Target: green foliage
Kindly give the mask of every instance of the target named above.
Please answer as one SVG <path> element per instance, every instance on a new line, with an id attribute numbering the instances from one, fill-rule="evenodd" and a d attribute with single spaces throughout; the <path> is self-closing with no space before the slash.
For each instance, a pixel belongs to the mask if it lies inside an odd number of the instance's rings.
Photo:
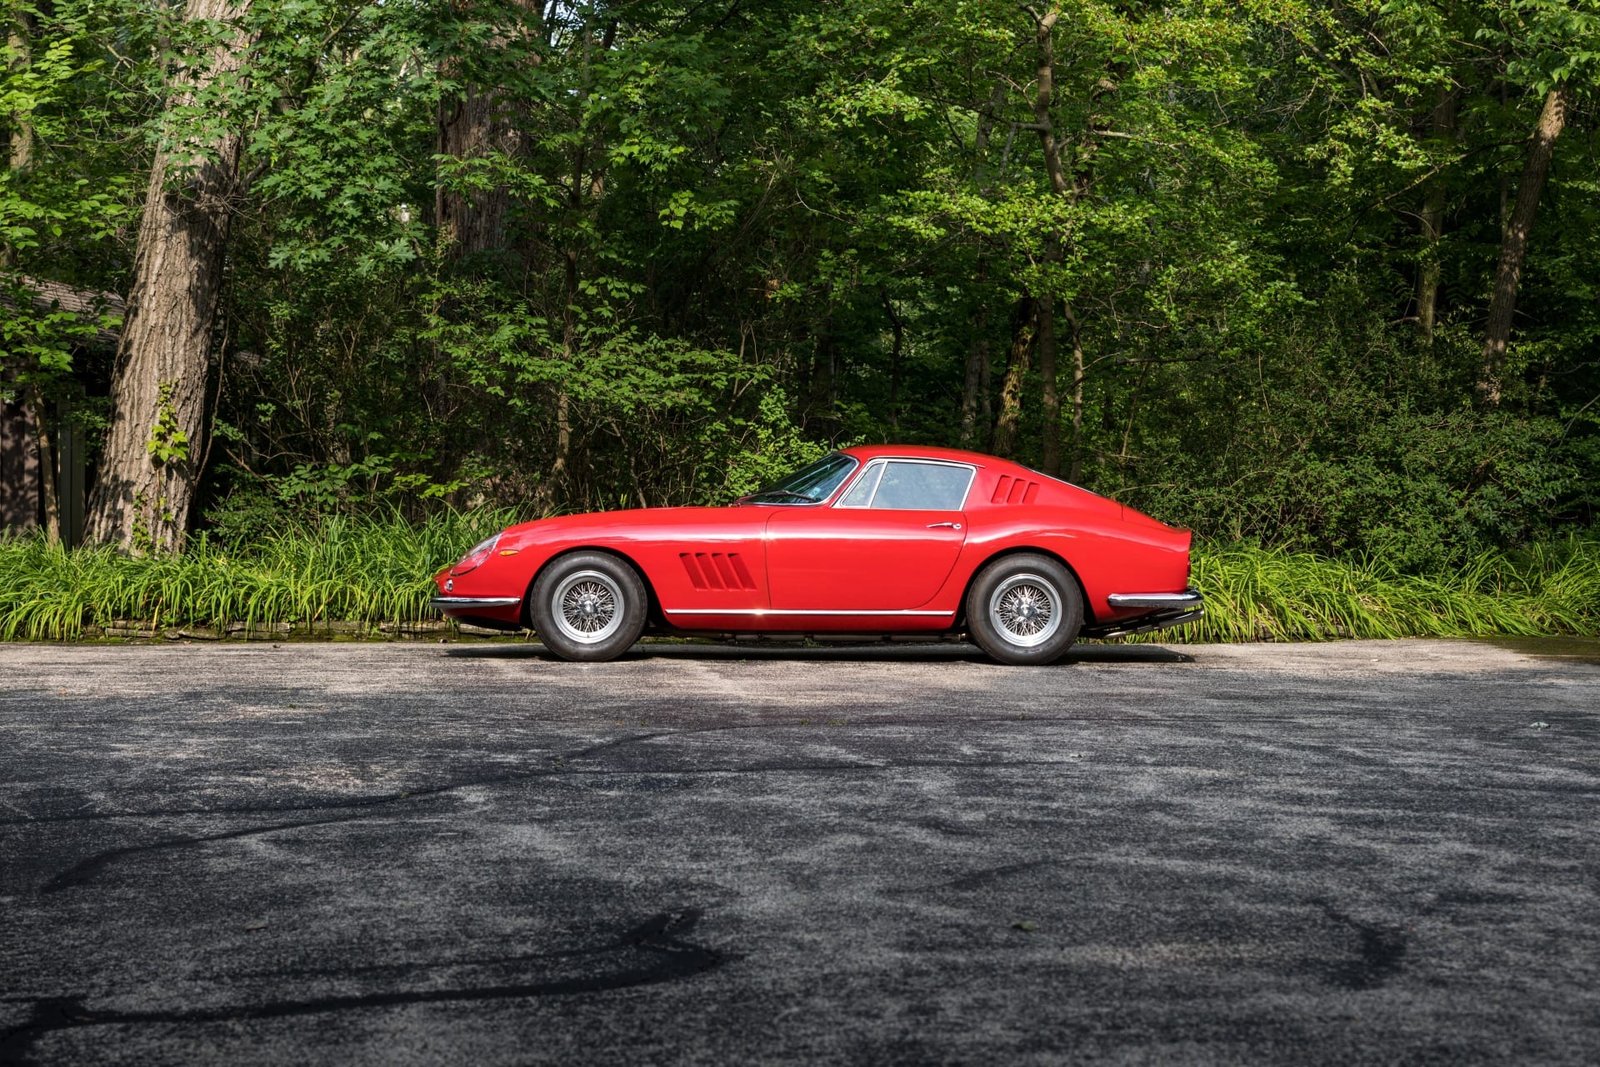
<path id="1" fill-rule="evenodd" d="M 73 369 L 73 352 L 76 347 L 95 337 L 101 329 L 115 328 L 121 321 L 114 313 L 104 312 L 94 318 L 87 318 L 75 312 L 56 310 L 31 311 L 34 295 L 31 287 L 15 277 L 6 279 L 0 271 L 0 299 L 7 312 L 0 317 L 0 371 L 5 371 L 8 379 L 0 388 L 31 385 L 52 388 L 63 382 Z"/>
<path id="2" fill-rule="evenodd" d="M 1543 95 L 1557 84 L 1569 84 L 1586 93 L 1592 93 L 1600 67 L 1600 4 L 1593 0 L 1512 0 L 1499 22 L 1483 27 L 1478 34 L 1479 40 L 1491 42 L 1512 53 L 1507 66 L 1507 76 Z"/>
<path id="3" fill-rule="evenodd" d="M 30 386 L 52 401 L 83 394 L 82 384 L 71 381 L 76 352 L 101 330 L 117 328 L 120 316 L 103 304 L 81 315 L 35 299 L 34 277 L 100 290 L 115 268 L 102 251 L 134 218 L 130 200 L 139 176 L 130 165 L 126 126 L 136 121 L 144 105 L 102 48 L 128 10 L 120 1 L 101 5 L 66 1 L 46 6 L 15 0 L 3 7 L 8 33 L 0 49 L 0 147 L 9 148 L 8 166 L 0 172 L 0 393 Z M 142 27 L 120 27 L 135 51 L 146 41 Z"/>
<path id="4" fill-rule="evenodd" d="M 157 465 L 164 465 L 173 461 L 186 459 L 189 455 L 189 437 L 179 426 L 173 402 L 177 382 L 162 382 L 159 389 L 156 416 L 145 448 Z"/>
<path id="5" fill-rule="evenodd" d="M 711 504 L 724 503 L 772 484 L 784 476 L 822 457 L 828 450 L 826 446 L 807 439 L 789 417 L 787 398 L 779 388 L 761 392 L 754 417 L 713 422 L 707 426 L 698 444 L 705 449 L 708 460 L 698 464 L 697 502 Z"/>
<path id="6" fill-rule="evenodd" d="M 754 4 L 355 4 L 339 0 L 253 0 L 246 10 L 253 46 L 241 70 L 183 104 L 160 89 L 173 64 L 202 54 L 227 28 L 189 25 L 149 0 L 9 4 L 13 34 L 0 75 L 0 133 L 33 153 L 0 178 L 0 390 L 34 388 L 93 422 L 112 362 L 93 337 L 116 321 L 38 306 L 30 278 L 104 292 L 126 289 L 152 150 L 188 144 L 226 117 L 245 135 L 216 350 L 215 435 L 202 499 L 217 537 L 239 546 L 269 535 L 277 522 L 402 511 L 409 520 L 487 505 L 554 511 L 727 500 L 845 440 L 989 444 L 1014 341 L 1024 340 L 1015 458 L 1040 464 L 1049 416 L 1063 441 L 1062 473 L 1224 544 L 1239 540 L 1434 575 L 1593 523 L 1600 492 L 1600 174 L 1594 0 L 1361 0 L 1339 5 L 1184 0 L 1156 7 L 1084 0 L 1054 4 L 1052 94 L 1038 100 L 1039 36 L 1033 13 L 1009 0 L 827 0 Z M 1476 400 L 1480 336 L 1502 234 L 1542 94 L 1559 84 L 1572 100 L 1523 271 L 1503 403 L 1488 411 Z M 1041 341 L 1016 314 L 1026 298 L 1055 308 L 1057 415 L 1046 416 Z M 1420 281 L 1437 274 L 1434 329 L 1419 329 Z M 166 461 L 197 445 L 158 431 L 149 443 Z M 1039 108 L 1063 168 L 1052 176 Z"/>
<path id="7" fill-rule="evenodd" d="M 96 37 L 106 33 L 118 10 L 66 2 L 47 10 L 14 0 L 6 5 L 8 25 L 23 19 L 40 30 L 38 42 L 14 32 L 0 48 L 0 118 L 10 139 L 26 137 L 28 165 L 0 171 L 0 247 L 11 257 L 48 250 L 59 254 L 74 239 L 94 241 L 110 237 L 129 217 L 125 193 L 134 180 L 133 174 L 106 172 L 108 145 L 99 139 L 109 134 L 104 125 L 120 120 L 124 94 L 110 75 L 108 59 L 96 53 Z"/>
<path id="8" fill-rule="evenodd" d="M 429 455 L 415 453 L 370 454 L 349 464 L 300 465 L 274 483 L 279 506 L 313 515 L 334 513 L 354 499 L 368 509 L 375 504 L 392 505 L 404 500 L 427 501 L 443 499 L 468 487 L 467 479 L 444 483 L 435 482 L 414 468 L 428 463 Z"/>
<path id="9" fill-rule="evenodd" d="M 1189 381 L 1169 424 L 1136 428 L 1128 438 L 1113 438 L 1092 470 L 1120 497 L 1168 520 L 1192 526 L 1208 536 L 1341 556 L 1373 555 L 1414 573 L 1437 573 L 1493 549 L 1536 539 L 1575 511 L 1588 490 L 1595 470 L 1560 420 L 1510 411 L 1482 411 L 1441 400 L 1457 387 L 1451 366 L 1471 360 L 1464 338 L 1442 336 L 1426 361 L 1373 320 L 1358 334 L 1354 323 L 1362 311 L 1329 299 L 1334 316 L 1300 316 L 1291 345 L 1300 358 L 1274 366 L 1218 360 L 1203 379 Z M 1353 340 L 1362 349 L 1359 361 L 1347 358 Z"/>

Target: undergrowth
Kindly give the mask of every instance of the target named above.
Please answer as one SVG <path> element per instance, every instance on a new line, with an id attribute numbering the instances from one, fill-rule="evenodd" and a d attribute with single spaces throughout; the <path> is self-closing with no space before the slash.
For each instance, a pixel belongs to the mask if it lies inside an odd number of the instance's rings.
<path id="1" fill-rule="evenodd" d="M 1379 560 L 1339 560 L 1254 546 L 1197 546 L 1192 581 L 1206 597 L 1206 617 L 1178 632 L 1186 641 L 1315 640 L 1340 637 L 1369 638 L 1600 634 L 1600 541 L 1572 537 L 1566 540 L 1533 545 L 1513 553 L 1483 552 L 1447 574 L 1406 574 Z"/>
<path id="2" fill-rule="evenodd" d="M 417 526 L 400 519 L 367 520 L 332 517 L 312 525 L 289 524 L 251 543 L 231 546 L 200 536 L 180 555 L 132 557 L 102 546 L 63 550 L 38 536 L 0 541 L 0 640 L 70 640 L 118 626 L 155 630 L 189 627 L 218 629 L 242 623 L 247 631 L 266 631 L 286 625 L 309 633 L 326 632 L 335 623 L 404 625 L 430 618 L 431 577 L 440 567 L 458 559 L 469 546 L 518 518 L 504 512 L 449 513 Z"/>
<path id="3" fill-rule="evenodd" d="M 106 548 L 60 549 L 37 537 L 0 539 L 0 640 L 71 640 L 124 628 L 154 631 L 193 628 L 326 633 L 340 625 L 371 629 L 415 624 L 429 618 L 430 576 L 477 541 L 518 518 L 508 512 L 449 513 L 417 526 L 400 519 L 328 519 L 314 525 L 289 524 L 248 544 L 228 545 L 200 536 L 181 555 L 134 558 Z M 1248 545 L 1201 545 L 1196 548 L 1193 580 L 1206 596 L 1206 617 L 1194 625 L 1149 636 L 1163 642 L 1455 636 L 1600 634 L 1600 541 L 1573 537 L 1508 553 L 1482 553 L 1465 566 L 1444 574 L 1410 575 L 1376 560 L 1339 560 Z"/>

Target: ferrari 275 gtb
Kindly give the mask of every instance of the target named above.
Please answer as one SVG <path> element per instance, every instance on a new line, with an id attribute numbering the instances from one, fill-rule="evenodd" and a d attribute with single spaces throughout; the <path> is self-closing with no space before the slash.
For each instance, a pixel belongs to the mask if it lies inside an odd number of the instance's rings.
<path id="1" fill-rule="evenodd" d="M 885 445 L 842 449 L 729 506 L 652 508 L 554 517 L 508 527 L 436 575 L 435 609 L 462 621 L 504 629 L 531 627 L 552 652 L 565 659 L 596 661 L 618 657 L 645 632 L 714 635 L 792 634 L 933 635 L 966 633 L 994 659 L 1011 664 L 1046 664 L 1059 658 L 1079 636 L 1108 637 L 1177 625 L 1202 614 L 1202 597 L 1189 586 L 1191 534 L 1063 481 L 996 457 L 941 448 Z"/>

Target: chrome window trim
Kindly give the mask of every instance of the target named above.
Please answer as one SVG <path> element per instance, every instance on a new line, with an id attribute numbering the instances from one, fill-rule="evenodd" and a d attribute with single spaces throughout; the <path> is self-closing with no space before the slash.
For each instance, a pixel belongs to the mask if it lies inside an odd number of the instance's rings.
<path id="1" fill-rule="evenodd" d="M 976 479 L 977 465 L 966 462 L 907 456 L 877 456 L 861 465 L 859 470 L 842 489 L 832 507 L 847 510 L 927 511 L 964 511 L 966 502 Z M 887 466 L 891 461 L 962 468 L 968 471 L 969 479 L 958 504 L 953 508 L 926 508 L 874 509 L 874 503 L 882 484 L 881 476 L 867 504 L 846 506 L 841 503 L 861 477 L 865 477 L 868 470 L 877 465 Z"/>
<path id="2" fill-rule="evenodd" d="M 757 502 L 744 506 L 803 507 L 815 507 L 828 505 L 831 500 L 842 499 L 841 490 L 846 486 L 853 484 L 857 475 L 866 466 L 858 458 L 843 452 L 831 453 L 840 456 L 852 462 L 852 468 L 846 471 L 842 480 L 829 494 L 820 500 L 803 502 Z M 752 496 L 761 494 L 759 490 Z"/>
<path id="3" fill-rule="evenodd" d="M 876 458 L 862 464 L 860 470 L 849 480 L 849 484 L 843 488 L 833 506 L 846 510 L 865 510 L 871 508 L 872 499 L 876 496 L 877 485 L 873 485 L 873 492 L 865 504 L 851 504 L 847 505 L 843 502 L 864 480 L 871 476 L 871 472 L 876 468 L 880 469 L 887 465 L 887 460 Z M 881 484 L 881 475 L 878 482 Z"/>

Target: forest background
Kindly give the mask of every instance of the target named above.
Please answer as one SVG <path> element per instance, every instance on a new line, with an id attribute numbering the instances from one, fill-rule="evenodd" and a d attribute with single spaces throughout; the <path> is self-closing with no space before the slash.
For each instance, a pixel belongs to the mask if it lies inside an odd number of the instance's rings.
<path id="1" fill-rule="evenodd" d="M 1197 531 L 1205 545 L 1307 553 L 1433 578 L 1534 553 L 1545 573 L 1585 558 L 1590 591 L 1600 588 L 1593 530 L 1600 468 L 1600 0 L 1391 0 L 1021 4 L 991 0 L 386 0 L 8 0 L 0 117 L 8 154 L 0 191 L 0 388 L 32 409 L 45 456 L 63 424 L 92 441 L 89 538 L 147 558 L 200 542 L 239 553 L 282 532 L 372 515 L 422 524 L 475 508 L 543 512 L 728 500 L 836 444 L 883 440 L 961 445 L 1013 457 Z"/>

